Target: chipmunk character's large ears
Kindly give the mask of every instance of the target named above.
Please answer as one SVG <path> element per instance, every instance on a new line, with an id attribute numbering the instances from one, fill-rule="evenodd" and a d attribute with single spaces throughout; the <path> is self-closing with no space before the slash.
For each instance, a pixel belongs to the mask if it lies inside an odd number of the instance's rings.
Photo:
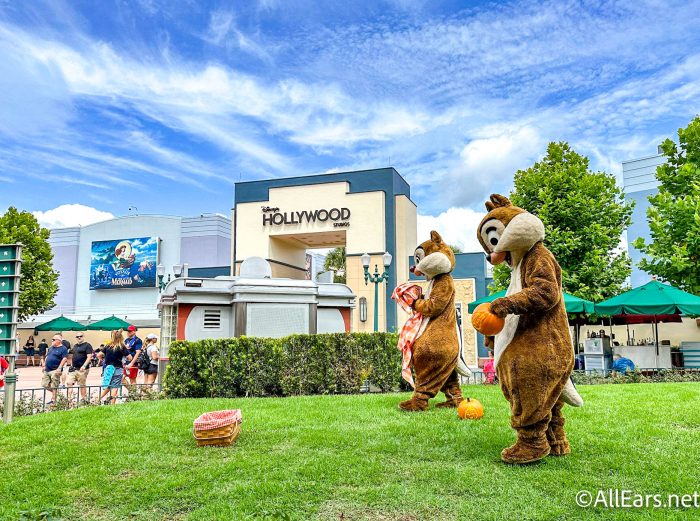
<path id="1" fill-rule="evenodd" d="M 489 212 L 498 207 L 507 207 L 512 206 L 511 201 L 506 197 L 499 194 L 493 194 L 490 196 L 490 200 L 485 203 L 486 208 Z"/>
<path id="2" fill-rule="evenodd" d="M 441 244 L 443 242 L 442 238 L 439 234 L 438 232 L 433 230 L 430 233 L 431 240 L 437 244 Z"/>

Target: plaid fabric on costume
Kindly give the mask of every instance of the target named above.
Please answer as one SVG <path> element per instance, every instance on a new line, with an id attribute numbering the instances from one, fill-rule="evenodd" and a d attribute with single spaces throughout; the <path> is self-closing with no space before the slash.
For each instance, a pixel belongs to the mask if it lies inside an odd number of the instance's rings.
<path id="1" fill-rule="evenodd" d="M 422 291 L 421 287 L 415 284 L 408 283 L 404 283 L 395 288 L 391 298 L 405 311 L 411 315 L 405 323 L 402 328 L 399 335 L 398 346 L 403 355 L 402 372 L 402 377 L 413 387 L 415 387 L 410 367 L 413 345 L 419 332 L 423 316 L 412 308 L 412 304 L 421 297 Z"/>

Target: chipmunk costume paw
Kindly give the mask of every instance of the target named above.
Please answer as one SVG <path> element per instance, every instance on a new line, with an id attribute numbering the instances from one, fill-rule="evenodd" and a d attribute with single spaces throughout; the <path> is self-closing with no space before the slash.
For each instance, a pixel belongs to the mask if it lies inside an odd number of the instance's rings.
<path id="1" fill-rule="evenodd" d="M 428 408 L 428 399 L 423 397 L 417 397 L 414 395 L 411 399 L 398 403 L 398 408 L 404 411 L 409 412 L 415 412 L 426 411 Z"/>
<path id="2" fill-rule="evenodd" d="M 519 432 L 518 439 L 514 445 L 501 451 L 501 458 L 505 463 L 514 464 L 526 464 L 533 463 L 542 459 L 550 454 L 551 449 L 545 438 L 530 438 L 522 436 Z"/>

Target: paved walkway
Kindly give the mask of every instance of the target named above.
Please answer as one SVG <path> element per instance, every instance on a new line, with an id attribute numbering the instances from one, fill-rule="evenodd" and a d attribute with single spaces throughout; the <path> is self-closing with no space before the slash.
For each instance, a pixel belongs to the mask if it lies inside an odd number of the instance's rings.
<path id="1" fill-rule="evenodd" d="M 18 376 L 17 383 L 17 389 L 23 389 L 40 388 L 43 371 L 41 367 L 35 366 L 36 367 L 29 366 L 31 367 L 20 367 L 15 369 Z M 92 386 L 97 386 L 101 385 L 101 368 L 99 367 L 91 367 L 87 379 L 87 385 Z M 142 384 L 144 379 L 143 373 L 139 371 L 139 375 L 137 378 L 137 384 Z"/>
<path id="2" fill-rule="evenodd" d="M 16 400 L 20 400 L 20 396 L 24 401 L 24 408 L 31 407 L 34 413 L 50 410 L 51 393 L 41 388 L 42 367 L 17 367 L 16 372 L 18 376 Z M 96 405 L 101 392 L 101 367 L 92 367 L 88 375 L 86 399 Z M 72 408 L 81 405 L 76 403 L 79 395 L 77 387 L 69 389 L 62 387 L 58 390 L 58 395 L 71 398 L 68 406 Z M 119 389 L 118 403 L 123 402 L 130 391 L 126 386 Z M 137 379 L 137 384 L 143 384 L 143 375 L 141 372 Z M 144 388 L 139 385 L 138 392 L 142 392 Z M 28 414 L 25 409 L 24 414 Z"/>
<path id="3" fill-rule="evenodd" d="M 20 367 L 15 369 L 18 376 L 17 383 L 17 389 L 21 389 L 40 388 L 43 371 L 41 367 Z M 90 369 L 87 381 L 87 385 L 100 385 L 101 381 L 100 375 L 101 371 L 101 367 L 95 367 Z"/>

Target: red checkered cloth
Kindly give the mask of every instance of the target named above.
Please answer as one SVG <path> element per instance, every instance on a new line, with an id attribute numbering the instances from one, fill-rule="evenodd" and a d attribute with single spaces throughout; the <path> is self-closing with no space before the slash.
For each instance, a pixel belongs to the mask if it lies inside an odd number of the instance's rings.
<path id="1" fill-rule="evenodd" d="M 203 414 L 194 421 L 194 431 L 205 431 L 227 426 L 242 421 L 241 411 L 237 409 L 235 410 L 225 410 L 209 412 Z"/>
<path id="2" fill-rule="evenodd" d="M 398 349 L 403 353 L 402 376 L 412 387 L 415 387 L 410 367 L 411 362 L 413 345 L 417 337 L 423 317 L 423 316 L 412 308 L 412 304 L 422 296 L 422 288 L 415 284 L 405 283 L 396 287 L 392 295 L 392 300 L 396 301 L 401 308 L 411 315 L 405 323 L 400 331 L 398 343 Z"/>

